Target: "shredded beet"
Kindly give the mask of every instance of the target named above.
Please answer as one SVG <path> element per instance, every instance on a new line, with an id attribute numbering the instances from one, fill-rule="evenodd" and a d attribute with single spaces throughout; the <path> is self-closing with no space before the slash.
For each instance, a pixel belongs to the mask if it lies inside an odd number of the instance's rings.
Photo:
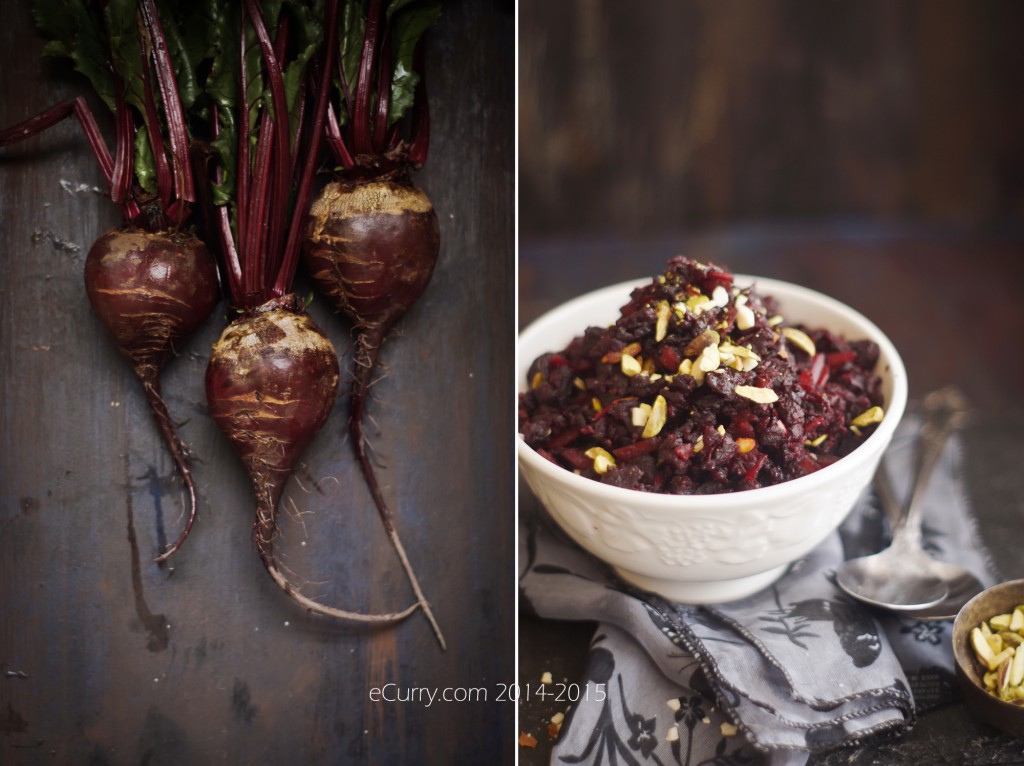
<path id="1" fill-rule="evenodd" d="M 527 444 L 548 459 L 576 473 L 607 484 L 644 491 L 677 494 L 710 494 L 751 489 L 776 484 L 809 474 L 852 452 L 874 429 L 883 417 L 881 381 L 874 371 L 880 352 L 874 341 L 846 339 L 824 329 L 789 324 L 779 314 L 776 300 L 749 287 L 735 287 L 733 275 L 722 267 L 678 257 L 669 261 L 666 272 L 632 293 L 618 320 L 608 328 L 590 327 L 561 351 L 540 355 L 528 369 L 528 390 L 519 399 L 519 432 Z"/>

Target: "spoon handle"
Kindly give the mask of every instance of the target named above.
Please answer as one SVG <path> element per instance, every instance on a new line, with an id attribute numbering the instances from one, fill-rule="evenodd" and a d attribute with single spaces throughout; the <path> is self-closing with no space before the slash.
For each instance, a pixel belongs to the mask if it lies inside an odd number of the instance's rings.
<path id="1" fill-rule="evenodd" d="M 902 520 L 895 525 L 893 532 L 893 544 L 908 542 L 916 543 L 920 539 L 923 515 L 923 500 L 927 486 L 941 456 L 945 443 L 952 432 L 961 425 L 966 416 L 967 408 L 964 398 L 955 388 L 944 388 L 928 394 L 924 400 L 925 420 L 917 447 L 917 460 L 914 480 L 909 499 L 902 516 Z M 890 485 L 888 489 L 891 497 L 892 490 Z M 883 481 L 889 480 L 886 474 Z M 883 505 L 887 502 L 883 496 Z"/>

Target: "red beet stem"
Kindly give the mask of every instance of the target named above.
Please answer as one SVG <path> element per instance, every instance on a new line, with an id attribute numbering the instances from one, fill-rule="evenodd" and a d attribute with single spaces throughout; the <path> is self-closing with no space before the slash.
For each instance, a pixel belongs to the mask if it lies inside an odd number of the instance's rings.
<path id="1" fill-rule="evenodd" d="M 377 327 L 361 329 L 358 333 L 354 353 L 354 368 L 350 402 L 349 429 L 359 464 L 387 534 L 400 560 L 409 581 L 442 649 L 446 650 L 446 643 L 440 627 L 420 586 L 416 575 L 404 549 L 395 526 L 393 516 L 380 488 L 372 463 L 367 452 L 363 424 L 366 401 L 374 372 L 377 368 L 380 350 L 387 328 Z"/>
<path id="2" fill-rule="evenodd" d="M 161 563 L 177 552 L 188 536 L 194 524 L 197 514 L 196 488 L 188 462 L 190 454 L 187 445 L 178 437 L 161 392 L 159 368 L 152 364 L 137 364 L 135 368 L 135 373 L 143 387 L 147 402 L 173 460 L 184 483 L 188 497 L 188 515 L 184 528 L 175 541 L 155 561 Z"/>
<path id="3" fill-rule="evenodd" d="M 174 70 L 167 48 L 166 40 L 154 0 L 141 0 L 139 5 L 152 49 L 154 66 L 161 95 L 173 162 L 174 182 L 178 200 L 189 202 L 195 202 L 195 193 L 189 158 L 189 144 L 187 130 L 175 79 Z"/>

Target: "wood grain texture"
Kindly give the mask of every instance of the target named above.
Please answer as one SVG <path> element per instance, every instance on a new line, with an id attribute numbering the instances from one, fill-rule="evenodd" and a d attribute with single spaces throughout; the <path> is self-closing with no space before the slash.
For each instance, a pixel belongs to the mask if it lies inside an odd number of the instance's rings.
<path id="1" fill-rule="evenodd" d="M 520 214 L 523 238 L 598 231 L 638 235 L 649 231 L 748 220 L 842 216 L 915 218 L 962 223 L 1020 222 L 1024 215 L 1024 114 L 1018 89 L 1024 54 L 1018 40 L 1024 6 L 1007 0 L 870 0 L 854 3 L 795 0 L 687 0 L 683 2 L 583 0 L 559 3 L 525 0 L 520 5 Z"/>
<path id="2" fill-rule="evenodd" d="M 513 424 L 508 416 L 513 352 L 513 12 L 509 3 L 449 1 L 427 47 L 432 125 L 430 156 L 417 181 L 429 193 L 441 220 L 442 251 L 433 282 L 382 353 L 387 373 L 373 388 L 371 439 L 382 466 L 378 472 L 407 550 L 449 642 L 443 655 L 421 615 L 388 630 L 337 624 L 299 612 L 262 571 L 251 540 L 252 493 L 240 462 L 207 414 L 202 380 L 210 347 L 224 326 L 223 306 L 168 366 L 163 383 L 169 406 L 194 454 L 201 514 L 185 547 L 163 567 L 150 562 L 181 524 L 182 492 L 136 383 L 89 308 L 81 278 L 85 255 L 95 237 L 119 221 L 115 207 L 91 190 L 103 181 L 76 126 L 70 122 L 0 154 L 0 506 L 0 762 L 7 764 L 513 763 L 513 705 L 495 702 L 497 685 L 513 678 Z M 345 608 L 385 612 L 413 601 L 345 440 L 346 401 L 342 397 L 287 488 L 278 548 L 282 561 L 311 594 Z M 0 125 L 9 125 L 84 90 L 83 82 L 62 64 L 42 61 L 26 3 L 16 3 L 0 28 Z M 489 702 L 372 703 L 370 688 L 391 682 L 401 689 L 486 688 Z M 318 298 L 310 311 L 340 353 L 343 380 L 350 365 L 351 327 Z"/>

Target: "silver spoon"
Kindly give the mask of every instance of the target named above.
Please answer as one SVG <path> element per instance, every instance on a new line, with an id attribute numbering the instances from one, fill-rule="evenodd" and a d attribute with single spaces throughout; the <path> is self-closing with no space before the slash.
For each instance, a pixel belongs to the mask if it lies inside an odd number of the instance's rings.
<path id="1" fill-rule="evenodd" d="M 925 617 L 921 615 L 946 613 L 958 602 L 965 602 L 973 588 L 981 589 L 981 585 L 973 575 L 957 566 L 936 561 L 921 547 L 922 502 L 925 490 L 948 437 L 963 421 L 966 411 L 962 396 L 952 388 L 931 393 L 925 400 L 925 421 L 919 443 L 916 475 L 906 512 L 899 515 L 893 526 L 892 546 L 877 554 L 847 561 L 838 569 L 837 582 L 850 596 L 869 604 L 922 619 L 944 619 L 944 616 Z M 884 469 L 880 467 L 876 475 L 876 482 L 884 508 L 899 507 Z"/>
<path id="2" fill-rule="evenodd" d="M 914 610 L 905 610 L 899 613 L 904 617 L 924 621 L 950 620 L 955 618 L 964 604 L 985 588 L 978 578 L 962 567 L 932 559 L 932 571 L 947 584 L 948 594 L 944 599 L 933 605 Z M 876 478 L 876 487 L 883 511 L 892 526 L 899 524 L 904 512 L 895 494 L 887 473 L 882 472 Z"/>

